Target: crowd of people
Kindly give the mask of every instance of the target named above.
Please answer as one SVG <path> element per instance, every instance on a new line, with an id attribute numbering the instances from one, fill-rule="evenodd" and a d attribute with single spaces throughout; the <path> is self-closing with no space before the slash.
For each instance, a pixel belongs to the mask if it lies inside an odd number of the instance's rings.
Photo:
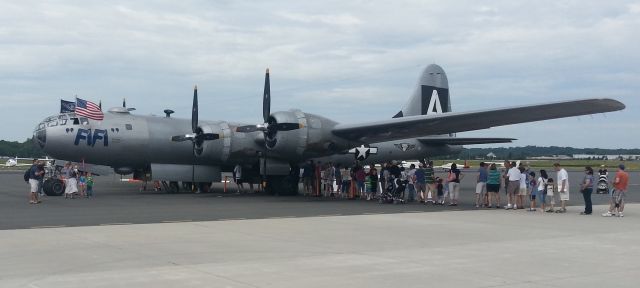
<path id="1" fill-rule="evenodd" d="M 454 162 L 441 178 L 434 171 L 433 162 L 412 164 L 407 168 L 402 167 L 396 162 L 391 162 L 380 165 L 380 172 L 375 165 L 363 166 L 356 162 L 352 167 L 343 167 L 330 163 L 315 163 L 310 159 L 300 171 L 305 195 L 312 196 L 371 200 L 381 198 L 386 191 L 401 189 L 400 196 L 406 202 L 418 202 L 426 204 L 457 206 L 459 202 L 460 184 L 465 175 Z M 540 210 L 549 213 L 566 213 L 566 207 L 570 199 L 570 184 L 567 170 L 558 163 L 554 163 L 555 178 L 545 169 L 534 171 L 527 165 L 504 161 L 504 169 L 498 169 L 496 163 L 480 163 L 475 188 L 475 208 L 493 208 L 510 210 L 525 209 L 532 212 Z M 601 216 L 616 216 L 623 217 L 624 201 L 628 186 L 628 175 L 625 171 L 625 166 L 621 163 L 612 182 L 613 189 L 607 189 L 610 196 L 610 210 Z M 584 210 L 580 215 L 591 215 L 593 211 L 591 197 L 596 184 L 606 178 L 607 170 L 602 168 L 598 171 L 599 177 L 595 179 L 593 167 L 586 166 L 584 170 L 584 178 L 577 185 L 584 201 Z M 502 201 L 501 189 L 506 197 Z"/>
<path id="2" fill-rule="evenodd" d="M 92 173 L 80 171 L 77 165 L 73 165 L 68 161 L 63 167 L 58 176 L 63 182 L 65 187 L 64 194 L 65 199 L 72 199 L 81 197 L 88 198 L 93 197 L 94 179 Z M 42 202 L 41 198 L 46 195 L 43 191 L 44 177 L 46 172 L 45 169 L 45 163 L 34 158 L 32 166 L 25 172 L 25 180 L 27 180 L 27 174 L 30 189 L 29 198 L 29 204 L 38 204 Z"/>
<path id="3" fill-rule="evenodd" d="M 380 172 L 375 165 L 365 166 L 356 161 L 352 167 L 345 167 L 331 163 L 315 163 L 311 159 L 301 168 L 300 175 L 304 190 L 304 195 L 326 197 L 370 200 L 381 199 L 385 193 L 391 193 L 404 202 L 418 202 L 426 204 L 458 206 L 460 191 L 460 182 L 465 176 L 454 162 L 441 178 L 436 175 L 432 162 L 412 164 L 407 168 L 401 166 L 396 162 L 391 162 L 380 165 Z M 545 169 L 534 171 L 527 165 L 504 161 L 504 169 L 499 170 L 496 163 L 480 163 L 475 188 L 475 208 L 503 208 L 507 210 L 526 209 L 533 212 L 538 209 L 550 213 L 565 213 L 567 204 L 570 199 L 570 185 L 567 171 L 557 162 L 553 166 L 556 173 L 555 181 Z M 78 166 L 67 162 L 59 173 L 59 177 L 65 184 L 64 196 L 68 199 L 93 197 L 94 180 L 91 173 L 78 170 Z M 610 196 L 610 208 L 601 216 L 608 217 L 614 216 L 623 217 L 624 201 L 628 187 L 628 174 L 621 163 L 612 182 L 613 190 L 606 189 Z M 607 170 L 602 168 L 598 171 L 599 177 L 596 181 L 593 168 L 588 166 L 584 170 L 584 176 L 578 186 L 584 202 L 584 210 L 580 215 L 591 215 L 593 211 L 591 197 L 596 183 L 607 179 Z M 33 164 L 25 174 L 25 179 L 30 185 L 29 204 L 37 204 L 41 201 L 45 171 L 44 162 L 34 159 Z M 238 193 L 245 190 L 242 184 L 242 167 L 238 164 L 233 171 Z M 502 202 L 500 190 L 504 190 L 507 202 Z M 254 191 L 252 183 L 249 191 Z"/>

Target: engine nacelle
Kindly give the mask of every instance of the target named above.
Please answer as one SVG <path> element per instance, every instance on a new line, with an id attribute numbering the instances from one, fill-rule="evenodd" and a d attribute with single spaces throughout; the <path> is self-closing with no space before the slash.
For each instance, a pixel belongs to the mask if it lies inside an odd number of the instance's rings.
<path id="1" fill-rule="evenodd" d="M 198 157 L 208 158 L 215 161 L 219 161 L 221 156 L 224 144 L 224 140 L 215 140 L 211 141 L 195 141 L 194 154 Z M 218 134 L 222 138 L 228 137 L 229 133 L 228 129 L 228 125 L 224 122 L 208 122 L 202 123 L 201 121 L 201 125 L 196 129 L 201 129 L 202 133 L 209 133 Z M 227 131 L 224 131 L 225 126 Z"/>
<path id="2" fill-rule="evenodd" d="M 331 131 L 338 123 L 332 120 L 316 115 L 303 112 L 299 110 L 292 110 L 272 113 L 267 122 L 268 126 L 265 139 L 265 144 L 269 151 L 291 160 L 300 160 L 304 158 L 315 157 L 332 154 L 348 148 L 348 143 L 332 135 Z M 275 128 L 280 123 L 298 123 L 300 128 L 291 130 L 279 131 Z"/>

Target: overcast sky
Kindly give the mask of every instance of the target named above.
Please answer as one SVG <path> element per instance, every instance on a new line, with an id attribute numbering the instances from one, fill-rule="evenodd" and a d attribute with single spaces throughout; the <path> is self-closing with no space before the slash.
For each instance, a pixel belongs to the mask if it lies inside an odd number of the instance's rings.
<path id="1" fill-rule="evenodd" d="M 261 102 L 264 68 L 271 67 L 272 111 L 297 108 L 342 122 L 359 122 L 389 118 L 401 108 L 413 89 L 421 70 L 432 62 L 443 67 L 448 75 L 453 111 L 462 111 L 583 98 L 609 97 L 622 101 L 628 108 L 620 112 L 501 127 L 457 135 L 519 138 L 512 146 L 534 145 L 615 148 L 640 148 L 640 134 L 636 129 L 640 104 L 640 1 L 268 1 L 97 1 L 0 1 L 0 67 L 1 139 L 22 141 L 27 138 L 40 120 L 58 112 L 60 99 L 73 100 L 74 95 L 95 102 L 102 101 L 103 108 L 121 105 L 122 98 L 140 114 L 162 114 L 164 108 L 176 110 L 175 117 L 189 117 L 193 84 L 199 85 L 201 119 L 240 121 L 254 123 L 261 122 Z"/>

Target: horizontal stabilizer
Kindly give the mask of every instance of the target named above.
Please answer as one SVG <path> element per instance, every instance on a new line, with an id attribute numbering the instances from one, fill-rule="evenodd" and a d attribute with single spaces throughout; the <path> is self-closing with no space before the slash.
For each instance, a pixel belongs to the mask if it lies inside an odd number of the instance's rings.
<path id="1" fill-rule="evenodd" d="M 426 138 L 418 138 L 417 140 L 424 144 L 431 145 L 465 145 L 484 144 L 505 143 L 509 143 L 517 139 L 509 138 L 470 138 L 448 137 L 428 137 Z"/>

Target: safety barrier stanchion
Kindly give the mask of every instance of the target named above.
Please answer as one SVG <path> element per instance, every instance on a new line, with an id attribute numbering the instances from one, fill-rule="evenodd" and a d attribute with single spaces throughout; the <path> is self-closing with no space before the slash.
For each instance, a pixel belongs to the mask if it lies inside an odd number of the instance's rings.
<path id="1" fill-rule="evenodd" d="M 224 187 L 223 185 L 224 189 L 224 193 L 228 192 L 227 191 L 227 188 L 228 176 L 225 176 L 224 179 Z"/>

